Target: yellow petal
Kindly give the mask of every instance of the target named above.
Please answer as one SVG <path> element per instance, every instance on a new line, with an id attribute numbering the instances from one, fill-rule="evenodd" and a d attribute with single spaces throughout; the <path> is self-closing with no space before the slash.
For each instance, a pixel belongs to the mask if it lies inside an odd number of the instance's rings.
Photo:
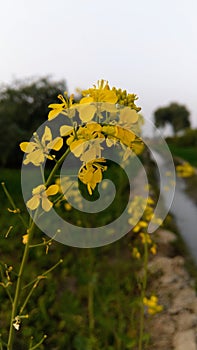
<path id="1" fill-rule="evenodd" d="M 121 142 L 127 146 L 131 146 L 131 145 L 135 138 L 135 134 L 132 132 L 119 126 L 116 126 L 116 132 L 115 136 L 120 139 Z"/>
<path id="2" fill-rule="evenodd" d="M 39 196 L 34 196 L 29 200 L 28 200 L 26 204 L 29 209 L 34 210 L 37 208 L 38 208 L 40 201 Z"/>
<path id="3" fill-rule="evenodd" d="M 73 130 L 73 127 L 72 126 L 64 125 L 60 127 L 60 135 L 62 136 L 66 136 L 70 134 Z"/>
<path id="4" fill-rule="evenodd" d="M 55 109 L 50 111 L 48 115 L 48 119 L 51 120 L 57 117 L 62 111 L 62 110 L 60 107 L 59 109 Z"/>
<path id="5" fill-rule="evenodd" d="M 58 193 L 59 187 L 59 186 L 55 184 L 50 186 L 49 186 L 47 190 L 45 192 L 47 196 L 52 195 L 54 195 Z"/>
<path id="6" fill-rule="evenodd" d="M 87 184 L 87 188 L 90 195 L 92 195 L 92 190 L 90 184 Z"/>
<path id="7" fill-rule="evenodd" d="M 78 110 L 80 119 L 85 123 L 86 122 L 87 122 L 91 121 L 96 111 L 96 107 L 94 105 L 86 104 L 81 104 L 83 105 L 79 105 L 77 109 Z"/>
<path id="8" fill-rule="evenodd" d="M 116 116 L 117 110 L 116 104 L 110 103 L 111 102 L 107 103 L 109 102 L 104 102 L 101 106 L 101 111 L 106 111 L 111 113 L 110 117 L 112 117 L 112 115 L 113 113 L 115 117 L 115 114 Z"/>
<path id="9" fill-rule="evenodd" d="M 32 152 L 27 154 L 25 161 L 24 159 L 24 164 L 28 164 L 30 162 L 34 164 L 35 166 L 39 166 L 42 162 L 43 163 L 45 158 L 42 150 L 40 149 L 38 149 Z"/>
<path id="10" fill-rule="evenodd" d="M 116 132 L 115 126 L 109 125 L 104 125 L 102 128 L 103 132 L 108 135 L 113 136 L 115 135 L 115 130 Z"/>
<path id="11" fill-rule="evenodd" d="M 93 102 L 93 98 L 91 97 L 84 97 L 80 100 L 80 104 L 85 104 Z"/>
<path id="12" fill-rule="evenodd" d="M 102 131 L 102 126 L 99 124 L 95 122 L 93 122 L 88 124 L 87 123 L 86 128 L 92 133 L 93 133 L 97 131 L 100 132 Z"/>
<path id="13" fill-rule="evenodd" d="M 32 193 L 34 195 L 40 194 L 41 192 L 45 191 L 45 187 L 46 188 L 43 184 L 39 185 L 37 187 L 33 188 Z"/>
<path id="14" fill-rule="evenodd" d="M 46 145 L 45 144 L 46 141 L 51 141 L 52 139 L 52 134 L 50 128 L 47 126 L 46 125 L 44 133 L 42 137 L 42 144 Z"/>
<path id="15" fill-rule="evenodd" d="M 37 146 L 36 143 L 30 142 L 21 142 L 23 143 L 19 143 L 21 144 L 19 145 L 22 151 L 26 153 L 32 153 L 30 152 L 34 151 L 35 147 Z"/>
<path id="16" fill-rule="evenodd" d="M 48 200 L 48 198 L 44 196 L 42 199 L 42 206 L 43 210 L 47 212 L 50 211 L 51 207 L 52 209 L 53 203 L 52 202 Z"/>
<path id="17" fill-rule="evenodd" d="M 120 120 L 122 123 L 129 124 L 136 123 L 139 117 L 138 113 L 134 110 L 128 107 L 124 107 L 126 108 L 121 109 L 120 114 Z"/>
<path id="18" fill-rule="evenodd" d="M 63 145 L 63 139 L 61 137 L 57 137 L 47 145 L 48 150 L 49 149 L 52 149 L 56 151 L 59 151 Z"/>
<path id="19" fill-rule="evenodd" d="M 84 150 L 84 140 L 82 139 L 74 141 L 70 144 L 70 149 L 73 154 L 77 157 L 80 157 Z"/>
<path id="20" fill-rule="evenodd" d="M 55 104 L 51 104 L 47 106 L 50 108 L 55 109 L 62 109 L 64 105 L 64 103 L 62 104 L 57 104 L 59 103 Z"/>
<path id="21" fill-rule="evenodd" d="M 115 92 L 111 90 L 103 90 L 105 91 L 104 94 L 104 98 L 103 102 L 108 102 L 112 104 L 115 104 L 117 102 L 118 98 Z"/>

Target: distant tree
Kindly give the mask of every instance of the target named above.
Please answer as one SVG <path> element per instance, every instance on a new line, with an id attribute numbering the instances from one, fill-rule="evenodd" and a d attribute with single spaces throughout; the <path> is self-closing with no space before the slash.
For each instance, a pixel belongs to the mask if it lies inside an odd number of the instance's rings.
<path id="1" fill-rule="evenodd" d="M 171 103 L 169 106 L 160 108 L 155 111 L 154 114 L 154 118 L 156 127 L 165 127 L 169 123 L 172 127 L 174 134 L 187 128 L 190 127 L 190 121 L 189 119 L 190 113 L 184 105 L 180 105 L 176 103 Z"/>
<path id="2" fill-rule="evenodd" d="M 20 166 L 22 158 L 22 154 L 19 150 L 18 144 L 24 140 L 29 140 L 35 130 L 47 119 L 47 115 L 49 111 L 48 106 L 49 104 L 57 101 L 57 95 L 65 91 L 66 89 L 66 84 L 64 80 L 58 81 L 53 81 L 47 77 L 31 80 L 17 81 L 8 86 L 0 86 L 0 150 L 1 148 L 0 156 L 0 166 Z"/>

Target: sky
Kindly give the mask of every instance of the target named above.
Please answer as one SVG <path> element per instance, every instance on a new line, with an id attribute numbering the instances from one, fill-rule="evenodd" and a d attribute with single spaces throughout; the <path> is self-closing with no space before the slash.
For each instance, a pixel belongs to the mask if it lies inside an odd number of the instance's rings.
<path id="1" fill-rule="evenodd" d="M 113 0 L 74 0 L 70 1 L 64 0 L 0 0 L 1 5 L 0 18 L 0 84 L 10 83 L 15 79 L 22 79 L 32 77 L 41 77 L 49 75 L 54 79 L 65 79 L 69 93 L 74 92 L 77 87 L 86 89 L 94 84 L 101 78 L 108 80 L 110 85 L 122 88 L 138 95 L 138 105 L 142 107 L 142 115 L 147 119 L 151 118 L 158 107 L 166 106 L 172 102 L 183 104 L 187 107 L 191 114 L 192 127 L 197 127 L 197 25 L 196 17 L 197 9 L 197 0 L 123 0 L 119 1 Z"/>

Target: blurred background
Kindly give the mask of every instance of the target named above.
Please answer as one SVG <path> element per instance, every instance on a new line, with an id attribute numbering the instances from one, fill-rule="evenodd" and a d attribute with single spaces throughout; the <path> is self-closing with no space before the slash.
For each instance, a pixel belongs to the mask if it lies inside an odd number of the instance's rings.
<path id="1" fill-rule="evenodd" d="M 0 48 L 1 52 L 0 67 L 0 84 L 12 83 L 16 79 L 25 79 L 31 77 L 51 76 L 55 80 L 65 80 L 69 93 L 75 92 L 75 88 L 87 88 L 102 78 L 109 80 L 110 85 L 123 88 L 135 93 L 139 96 L 139 104 L 142 108 L 142 114 L 147 118 L 151 118 L 155 109 L 171 102 L 176 102 L 186 105 L 191 113 L 191 121 L 193 126 L 197 126 L 197 105 L 196 101 L 197 79 L 196 63 L 197 59 L 197 29 L 196 18 L 197 4 L 195 0 L 172 0 L 160 1 L 152 0 L 148 1 L 142 0 L 137 1 L 127 0 L 116 2 L 111 0 L 95 2 L 88 0 L 81 1 L 49 0 L 29 0 L 27 4 L 26 0 L 11 0 L 1 3 L 0 26 Z"/>

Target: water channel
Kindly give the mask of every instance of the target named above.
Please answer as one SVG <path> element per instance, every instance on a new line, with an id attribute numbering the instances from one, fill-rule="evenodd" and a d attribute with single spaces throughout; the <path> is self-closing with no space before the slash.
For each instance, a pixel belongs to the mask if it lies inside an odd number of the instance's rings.
<path id="1" fill-rule="evenodd" d="M 185 191 L 186 185 L 185 180 L 177 177 L 176 182 L 175 192 L 172 204 L 170 210 L 174 217 L 177 227 L 187 246 L 197 265 L 197 207 L 193 200 L 191 199 Z M 168 170 L 168 166 L 165 161 L 158 153 L 154 153 L 154 157 L 156 160 L 161 172 L 165 174 Z M 164 191 L 162 193 L 164 204 L 166 204 L 168 200 L 168 193 Z M 197 190 L 195 187 L 194 189 L 195 192 Z"/>

